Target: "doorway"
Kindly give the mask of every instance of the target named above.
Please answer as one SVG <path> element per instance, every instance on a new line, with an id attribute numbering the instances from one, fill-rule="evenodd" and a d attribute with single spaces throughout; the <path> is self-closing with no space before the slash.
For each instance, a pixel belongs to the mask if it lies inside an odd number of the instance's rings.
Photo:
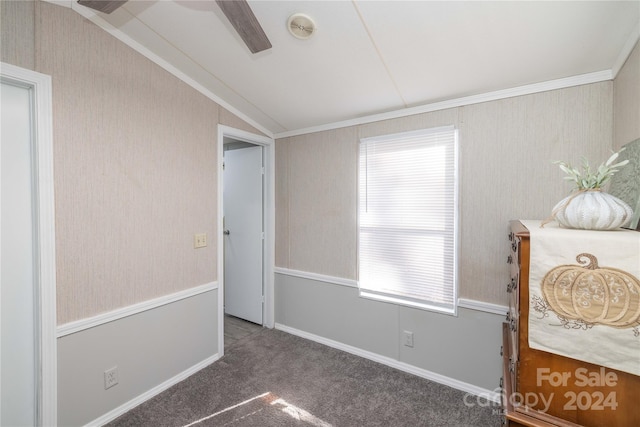
<path id="1" fill-rule="evenodd" d="M 218 156 L 219 160 L 218 177 L 218 230 L 218 277 L 220 293 L 218 300 L 218 347 L 220 355 L 224 355 L 224 335 L 225 313 L 270 328 L 274 327 L 274 307 L 273 276 L 275 244 L 274 147 L 273 139 L 219 124 L 218 131 Z M 249 240 L 248 247 L 243 240 Z"/>
<path id="2" fill-rule="evenodd" d="M 49 76 L 2 63 L 0 76 L 2 109 L 2 128 L 0 156 L 1 185 L 0 190 L 1 247 L 0 326 L 2 330 L 0 345 L 0 425 L 55 425 L 57 421 L 56 394 L 56 327 L 55 304 L 55 253 L 52 151 L 51 130 L 51 80 Z"/>
<path id="3" fill-rule="evenodd" d="M 263 246 L 264 232 L 264 186 L 263 147 L 241 141 L 224 138 L 223 178 L 224 270 L 224 308 L 225 314 L 257 324 L 263 325 L 263 305 L 264 299 L 263 286 L 264 250 Z"/>

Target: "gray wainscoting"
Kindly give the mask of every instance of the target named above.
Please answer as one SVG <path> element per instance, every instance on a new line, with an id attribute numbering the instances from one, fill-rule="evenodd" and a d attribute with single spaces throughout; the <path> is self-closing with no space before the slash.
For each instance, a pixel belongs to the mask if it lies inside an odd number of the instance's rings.
<path id="1" fill-rule="evenodd" d="M 159 392 L 187 374 L 217 359 L 218 355 L 218 337 L 217 290 L 212 290 L 146 311 L 58 338 L 58 425 L 69 426 L 104 423 Z M 104 371 L 118 366 L 118 384 L 106 390 L 104 386 Z"/>
<path id="2" fill-rule="evenodd" d="M 365 357 L 372 354 L 391 362 L 397 361 L 400 366 L 450 385 L 468 389 L 476 388 L 493 391 L 498 387 L 501 374 L 501 325 L 505 316 L 459 307 L 457 316 L 453 316 L 359 298 L 357 288 L 329 283 L 283 274 L 275 274 L 275 306 L 276 325 L 285 330 L 291 329 L 361 350 Z M 414 332 L 414 344 L 413 348 L 402 345 L 402 331 Z"/>

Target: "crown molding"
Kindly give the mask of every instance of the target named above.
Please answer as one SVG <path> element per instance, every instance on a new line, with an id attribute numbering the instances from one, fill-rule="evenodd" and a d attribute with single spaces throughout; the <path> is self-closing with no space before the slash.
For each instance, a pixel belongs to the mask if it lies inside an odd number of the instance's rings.
<path id="1" fill-rule="evenodd" d="M 318 126 L 278 133 L 273 136 L 277 139 L 359 125 L 431 112 L 503 99 L 576 86 L 612 80 L 614 75 L 610 69 L 602 71 L 585 74 L 559 79 L 480 94 L 412 107 L 379 114 L 370 115 L 355 119 L 336 122 Z"/>
<path id="2" fill-rule="evenodd" d="M 613 78 L 615 78 L 624 65 L 636 45 L 640 39 L 640 23 L 637 23 L 619 54 L 612 68 L 612 72 Z"/>

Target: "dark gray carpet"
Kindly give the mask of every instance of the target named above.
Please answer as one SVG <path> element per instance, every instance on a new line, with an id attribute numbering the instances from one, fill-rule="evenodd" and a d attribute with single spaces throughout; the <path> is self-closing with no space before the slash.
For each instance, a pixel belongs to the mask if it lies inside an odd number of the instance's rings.
<path id="1" fill-rule="evenodd" d="M 224 314 L 224 335 L 225 355 L 229 347 L 234 345 L 239 341 L 244 339 L 263 329 L 262 326 L 236 317 Z"/>
<path id="2" fill-rule="evenodd" d="M 317 343 L 276 330 L 262 329 L 228 347 L 225 357 L 113 421 L 109 426 L 238 426 L 274 427 L 303 426 L 323 427 L 334 426 L 418 426 L 487 427 L 500 425 L 500 416 L 489 407 L 469 407 L 464 404 L 465 393 Z"/>

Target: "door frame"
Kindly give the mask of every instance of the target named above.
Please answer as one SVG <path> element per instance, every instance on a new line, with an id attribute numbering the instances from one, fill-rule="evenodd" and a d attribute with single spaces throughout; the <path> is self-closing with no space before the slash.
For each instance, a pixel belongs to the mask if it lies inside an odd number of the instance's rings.
<path id="1" fill-rule="evenodd" d="M 34 275 L 36 283 L 35 295 L 36 301 L 36 353 L 35 417 L 37 425 L 57 425 L 57 373 L 56 298 L 55 230 L 54 203 L 52 116 L 52 85 L 50 76 L 2 62 L 0 62 L 0 76 L 3 82 L 30 89 L 31 95 L 34 135 L 32 139 L 32 158 L 34 178 L 33 198 L 36 207 L 34 217 L 36 260 L 37 266 Z"/>
<path id="2" fill-rule="evenodd" d="M 242 130 L 219 124 L 217 137 L 218 149 L 218 207 L 217 230 L 218 266 L 217 271 L 219 288 L 218 299 L 218 351 L 220 355 L 224 355 L 224 256 L 223 223 L 224 208 L 223 203 L 223 155 L 224 137 L 249 143 L 263 147 L 264 159 L 264 194 L 263 201 L 264 207 L 263 228 L 265 235 L 264 242 L 263 263 L 264 267 L 263 276 L 264 301 L 263 310 L 263 326 L 273 328 L 275 324 L 274 307 L 274 275 L 275 253 L 275 148 L 274 139 Z"/>

